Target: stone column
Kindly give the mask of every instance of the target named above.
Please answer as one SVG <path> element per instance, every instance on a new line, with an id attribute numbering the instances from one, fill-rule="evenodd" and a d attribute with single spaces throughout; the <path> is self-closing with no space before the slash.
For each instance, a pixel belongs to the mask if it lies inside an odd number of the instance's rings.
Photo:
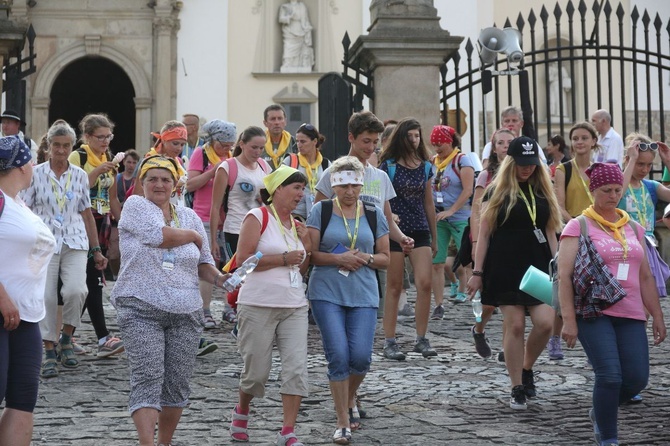
<path id="1" fill-rule="evenodd" d="M 135 97 L 134 99 L 136 112 L 136 137 L 135 148 L 138 152 L 142 156 L 150 150 L 151 142 L 150 132 L 153 131 L 151 120 L 151 108 L 153 101 L 151 97 Z M 161 125 L 171 118 L 167 118 L 159 126 Z"/>
<path id="2" fill-rule="evenodd" d="M 374 77 L 374 98 L 372 110 L 380 119 L 400 119 L 411 115 L 421 123 L 425 135 L 440 121 L 439 86 L 440 79 L 439 68 L 450 55 L 457 50 L 463 37 L 451 36 L 448 31 L 441 29 L 438 16 L 432 0 L 373 0 L 370 7 L 371 17 L 371 24 L 368 35 L 361 35 L 352 46 L 350 52 L 350 62 L 358 61 L 363 68 L 372 70 Z"/>
<path id="3" fill-rule="evenodd" d="M 173 94 L 172 77 L 172 63 L 173 55 L 172 51 L 171 38 L 175 24 L 171 17 L 156 17 L 154 21 L 155 51 L 154 76 L 154 95 L 155 101 L 153 125 L 152 130 L 158 131 L 165 122 L 173 118 L 174 114 L 171 109 L 171 99 Z"/>
<path id="4" fill-rule="evenodd" d="M 48 115 L 50 102 L 50 97 L 31 97 L 29 106 L 30 105 L 32 109 L 32 119 L 31 126 L 32 134 L 37 135 L 42 135 L 46 133 L 49 127 Z M 37 138 L 32 138 L 38 143 Z"/>

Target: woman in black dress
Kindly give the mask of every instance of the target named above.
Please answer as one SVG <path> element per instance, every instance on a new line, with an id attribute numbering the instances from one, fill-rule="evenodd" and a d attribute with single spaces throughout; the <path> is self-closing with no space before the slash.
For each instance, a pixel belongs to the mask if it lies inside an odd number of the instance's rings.
<path id="1" fill-rule="evenodd" d="M 477 267 L 468 283 L 468 290 L 471 295 L 482 290 L 482 304 L 499 306 L 504 316 L 505 334 L 504 342 L 505 360 L 512 387 L 512 397 L 509 404 L 512 409 L 526 409 L 526 398 L 536 396 L 532 367 L 546 345 L 552 330 L 554 309 L 518 289 L 525 271 L 532 265 L 548 273 L 548 265 L 557 248 L 556 232 L 560 231 L 562 224 L 558 205 L 547 169 L 539 160 L 539 147 L 535 141 L 526 137 L 518 137 L 510 143 L 508 153 L 492 183 L 487 188 L 482 204 L 482 211 L 475 262 Z M 525 320 L 526 310 L 530 315 L 533 327 L 524 346 Z"/>

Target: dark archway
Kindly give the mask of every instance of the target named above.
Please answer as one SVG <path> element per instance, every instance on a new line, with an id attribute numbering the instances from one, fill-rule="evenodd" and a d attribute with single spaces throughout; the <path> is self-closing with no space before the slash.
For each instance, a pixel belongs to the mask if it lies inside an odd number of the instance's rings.
<path id="1" fill-rule="evenodd" d="M 77 60 L 68 65 L 57 77 L 51 91 L 49 111 L 49 124 L 59 118 L 64 119 L 77 130 L 79 136 L 78 124 L 87 113 L 105 112 L 115 124 L 114 139 L 110 145 L 113 152 L 123 151 L 134 147 L 136 130 L 135 119 L 134 88 L 128 76 L 121 67 L 108 59 L 86 57 Z"/>

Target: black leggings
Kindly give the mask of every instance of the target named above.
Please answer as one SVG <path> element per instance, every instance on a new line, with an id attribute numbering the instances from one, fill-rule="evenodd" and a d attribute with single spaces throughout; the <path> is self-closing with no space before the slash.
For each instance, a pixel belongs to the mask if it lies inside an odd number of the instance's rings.
<path id="1" fill-rule="evenodd" d="M 110 334 L 108 328 L 107 330 L 102 298 L 103 296 L 104 271 L 96 269 L 94 260 L 92 257 L 88 259 L 86 267 L 86 281 L 88 290 L 88 294 L 82 312 L 88 310 L 90 319 L 95 331 L 97 338 L 101 339 Z M 102 223 L 102 219 L 96 218 L 96 222 L 98 233 L 100 233 Z M 104 256 L 106 253 L 106 247 L 103 247 L 102 251 Z"/>
<path id="2" fill-rule="evenodd" d="M 6 408 L 32 413 L 35 407 L 38 395 L 39 377 L 42 355 L 42 338 L 38 323 L 31 323 L 22 320 L 17 329 L 10 331 L 3 328 L 4 322 L 2 315 L 0 315 L 0 404 L 4 399 Z"/>

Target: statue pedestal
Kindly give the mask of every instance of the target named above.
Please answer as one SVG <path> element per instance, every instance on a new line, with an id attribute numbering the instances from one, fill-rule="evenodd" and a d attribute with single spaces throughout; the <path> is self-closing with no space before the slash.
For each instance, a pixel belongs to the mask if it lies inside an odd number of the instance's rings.
<path id="1" fill-rule="evenodd" d="M 371 109 L 381 120 L 390 119 L 398 120 L 404 117 L 413 116 L 422 124 L 424 137 L 429 134 L 432 126 L 440 123 L 439 83 L 440 79 L 439 68 L 450 55 L 457 50 L 463 37 L 451 36 L 449 32 L 440 28 L 437 12 L 430 0 L 374 0 L 370 8 L 373 23 L 369 29 L 369 34 L 360 36 L 352 46 L 349 53 L 349 63 L 358 62 L 362 68 L 372 70 L 374 77 L 374 100 Z"/>

